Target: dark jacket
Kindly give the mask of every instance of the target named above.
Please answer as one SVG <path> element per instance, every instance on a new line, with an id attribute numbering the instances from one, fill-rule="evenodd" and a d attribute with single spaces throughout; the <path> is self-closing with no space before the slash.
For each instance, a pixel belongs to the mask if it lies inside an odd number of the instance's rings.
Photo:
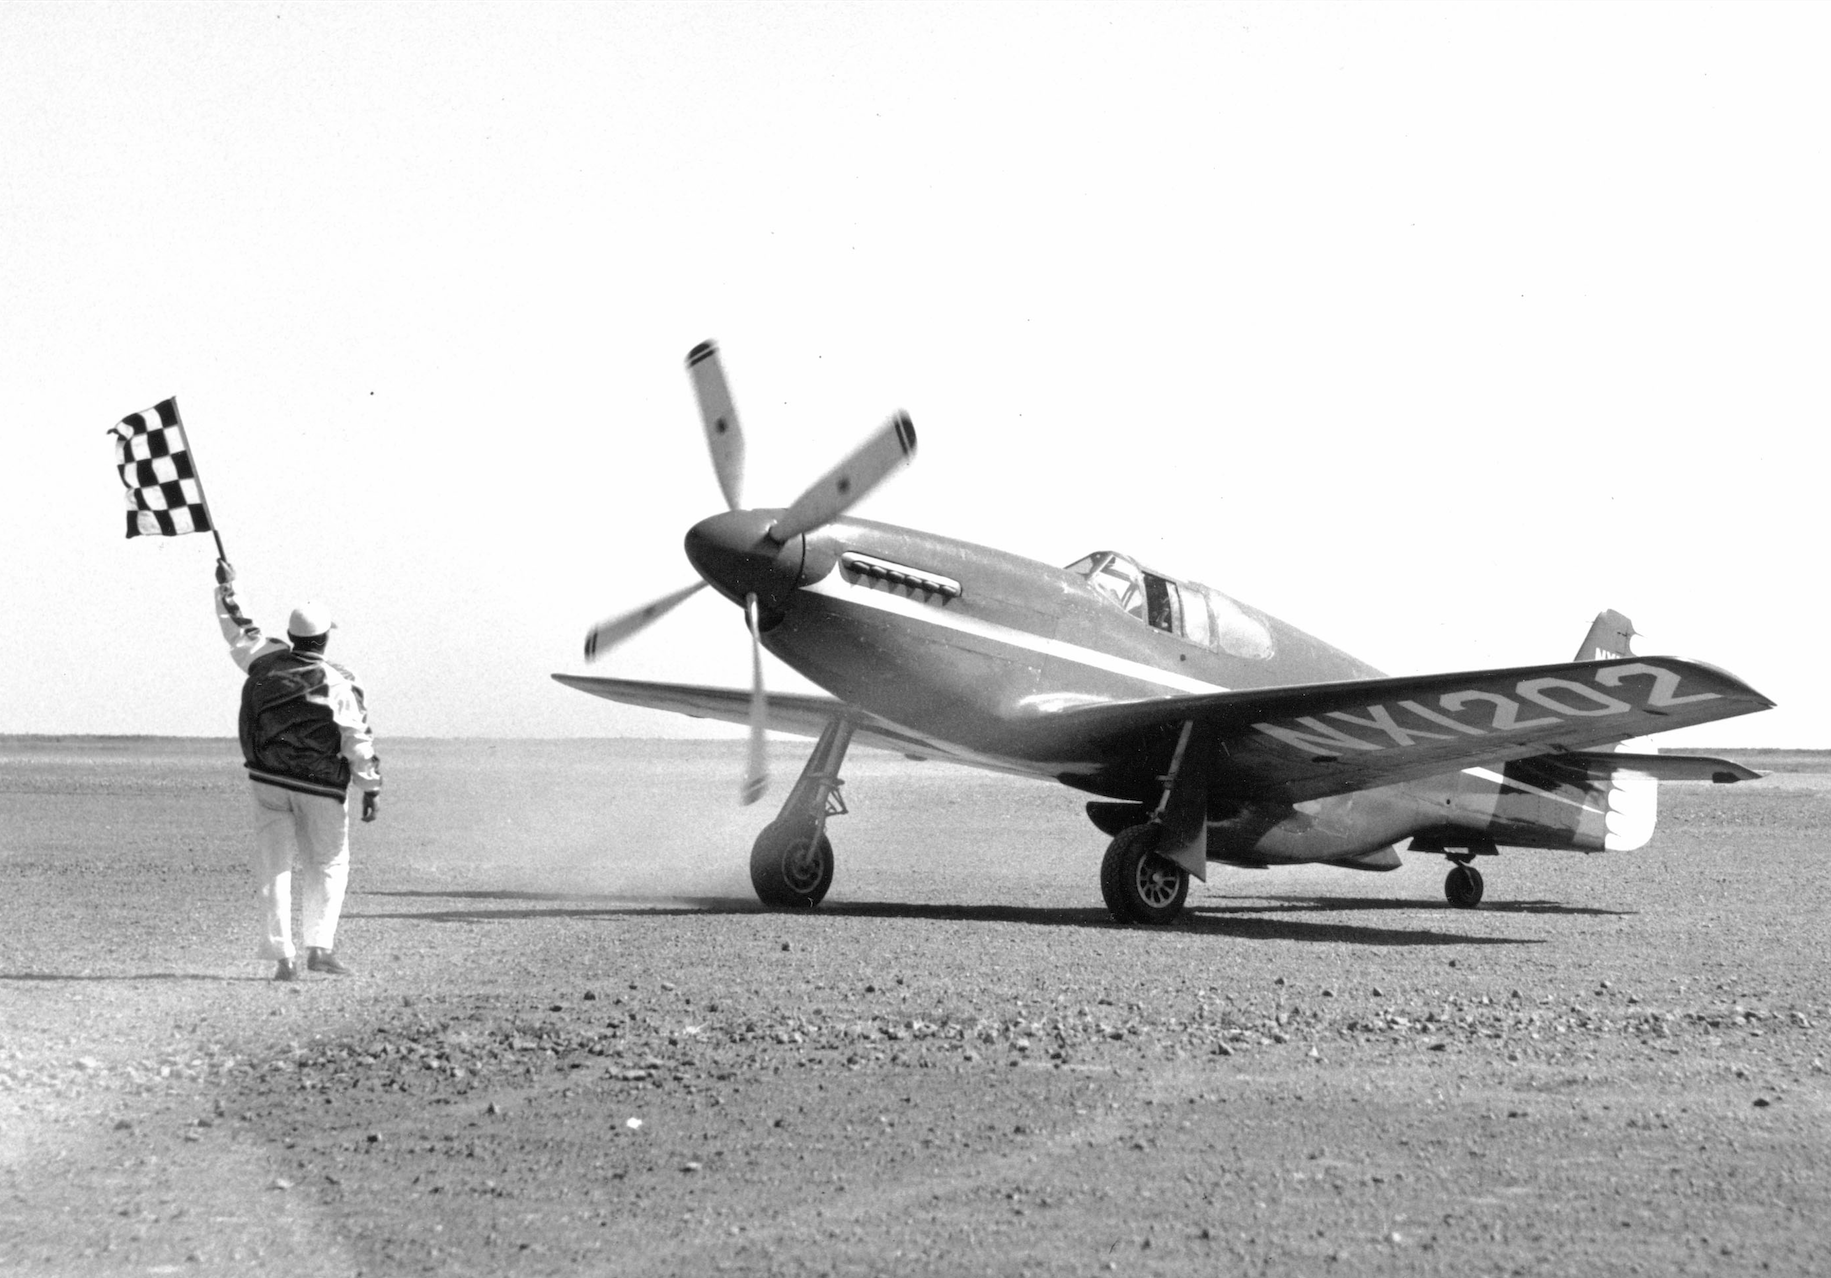
<path id="1" fill-rule="evenodd" d="M 363 791 L 380 791 L 381 778 L 362 690 L 350 670 L 315 653 L 301 653 L 276 640 L 264 639 L 258 628 L 241 615 L 228 588 L 218 588 L 217 611 L 235 663 L 245 671 L 238 728 L 245 764 L 251 779 L 300 792 L 343 799 L 353 779 Z"/>
<path id="2" fill-rule="evenodd" d="M 344 683 L 361 710 L 361 694 L 347 672 L 316 654 L 300 654 L 286 648 L 252 661 L 242 690 L 239 729 L 245 764 L 252 778 L 285 788 L 340 797 L 346 793 L 352 769 L 342 752 L 344 734 L 333 707 L 334 684 Z"/>

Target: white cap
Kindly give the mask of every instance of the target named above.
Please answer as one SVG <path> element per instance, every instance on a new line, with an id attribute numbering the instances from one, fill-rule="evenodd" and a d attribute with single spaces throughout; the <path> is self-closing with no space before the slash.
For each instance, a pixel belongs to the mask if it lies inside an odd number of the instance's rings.
<path id="1" fill-rule="evenodd" d="M 325 634 L 337 627 L 328 607 L 315 601 L 307 601 L 293 611 L 288 622 L 288 634 L 303 638 L 309 638 Z"/>

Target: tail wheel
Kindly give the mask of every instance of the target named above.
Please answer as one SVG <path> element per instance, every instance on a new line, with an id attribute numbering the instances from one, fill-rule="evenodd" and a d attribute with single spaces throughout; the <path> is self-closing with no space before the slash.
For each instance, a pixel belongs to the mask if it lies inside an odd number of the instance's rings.
<path id="1" fill-rule="evenodd" d="M 1118 922 L 1160 925 L 1172 922 L 1181 911 L 1188 891 L 1188 874 L 1179 867 L 1155 853 L 1159 830 L 1153 825 L 1139 825 L 1123 831 L 1110 843 L 1101 866 L 1101 886 L 1105 904 Z"/>
<path id="2" fill-rule="evenodd" d="M 831 844 L 823 832 L 810 824 L 787 824 L 776 822 L 764 828 L 753 846 L 751 860 L 751 877 L 758 899 L 767 906 L 789 908 L 811 908 L 819 904 L 830 887 L 834 872 L 834 858 Z"/>
<path id="3" fill-rule="evenodd" d="M 1457 865 L 1447 874 L 1444 886 L 1446 899 L 1453 907 L 1469 909 L 1478 905 L 1483 896 L 1484 884 L 1480 872 L 1468 865 Z"/>

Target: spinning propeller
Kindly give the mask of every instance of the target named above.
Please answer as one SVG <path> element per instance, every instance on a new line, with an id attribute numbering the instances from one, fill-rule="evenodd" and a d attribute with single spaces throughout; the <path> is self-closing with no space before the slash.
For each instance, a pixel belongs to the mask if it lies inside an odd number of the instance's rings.
<path id="1" fill-rule="evenodd" d="M 747 762 L 740 795 L 742 804 L 754 803 L 764 792 L 768 782 L 764 732 L 768 714 L 760 642 L 765 607 L 780 610 L 801 581 L 806 559 L 805 536 L 840 517 L 913 455 L 916 434 L 908 415 L 900 412 L 885 421 L 859 447 L 809 487 L 786 509 L 745 509 L 742 500 L 745 443 L 715 344 L 709 341 L 692 348 L 686 362 L 699 407 L 713 467 L 729 510 L 701 521 L 688 531 L 684 547 L 701 580 L 593 625 L 584 639 L 584 657 L 589 663 L 651 625 L 708 584 L 744 608 L 753 659 Z"/>

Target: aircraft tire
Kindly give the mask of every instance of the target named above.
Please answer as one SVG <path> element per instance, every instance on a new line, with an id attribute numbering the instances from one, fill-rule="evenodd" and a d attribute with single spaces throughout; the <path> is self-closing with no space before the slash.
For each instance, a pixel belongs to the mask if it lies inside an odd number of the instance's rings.
<path id="1" fill-rule="evenodd" d="M 780 908 L 813 908 L 821 902 L 830 887 L 834 873 L 834 858 L 831 843 L 823 832 L 818 832 L 810 825 L 777 821 L 766 826 L 753 845 L 750 868 L 753 887 L 763 905 Z"/>
<path id="2" fill-rule="evenodd" d="M 1455 865 L 1446 877 L 1444 888 L 1446 899 L 1453 907 L 1469 909 L 1475 908 L 1482 899 L 1484 887 L 1483 879 L 1479 871 L 1468 865 Z"/>
<path id="3" fill-rule="evenodd" d="M 1109 912 L 1122 924 L 1164 925 L 1173 921 L 1181 912 L 1188 891 L 1188 875 L 1181 868 L 1154 853 L 1159 831 L 1152 825 L 1138 825 L 1122 831 L 1109 845 L 1101 866 L 1101 890 Z"/>

